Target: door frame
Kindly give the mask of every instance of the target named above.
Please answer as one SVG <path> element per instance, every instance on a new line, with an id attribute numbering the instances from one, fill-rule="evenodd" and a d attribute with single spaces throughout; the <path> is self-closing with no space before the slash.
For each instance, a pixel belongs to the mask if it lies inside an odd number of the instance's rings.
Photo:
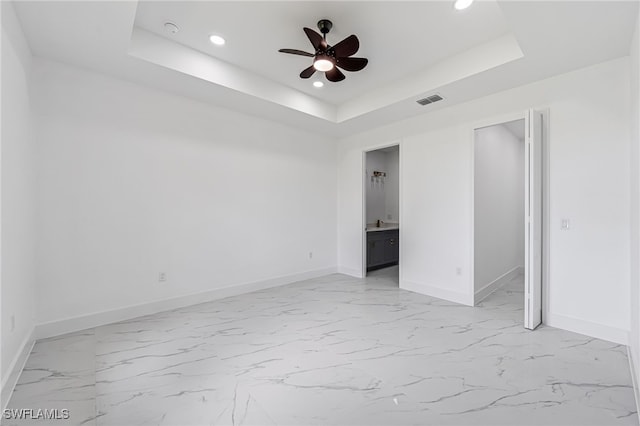
<path id="1" fill-rule="evenodd" d="M 367 234 L 366 230 L 367 220 L 367 213 L 366 208 L 367 196 L 366 192 L 368 180 L 366 158 L 368 152 L 376 151 L 381 149 L 398 146 L 399 154 L 398 174 L 399 216 L 398 221 L 400 225 L 399 228 L 399 259 L 398 263 L 399 271 L 399 282 L 402 283 L 402 264 L 403 240 L 403 228 L 402 224 L 403 220 L 403 179 L 402 175 L 403 165 L 403 158 L 402 139 L 364 148 L 362 150 L 362 161 L 361 174 L 362 180 L 361 213 L 361 230 L 362 234 L 361 239 L 361 277 L 365 278 L 367 274 Z"/>
<path id="2" fill-rule="evenodd" d="M 549 110 L 545 107 L 531 109 L 542 112 L 545 123 L 543 127 L 542 154 L 542 162 L 541 166 L 542 180 L 542 283 L 542 324 L 546 323 L 549 301 L 550 230 L 550 224 L 549 220 L 550 214 L 549 157 L 549 137 L 550 131 Z M 520 119 L 525 120 L 525 137 L 529 124 L 529 109 L 522 111 L 505 114 L 474 122 L 471 126 L 470 168 L 471 172 L 470 176 L 471 212 L 470 219 L 471 241 L 470 250 L 471 256 L 469 282 L 469 290 L 475 307 L 475 176 L 475 131 L 481 128 L 493 126 Z M 528 182 L 528 177 L 525 173 L 525 182 Z M 523 308 L 525 303 L 523 299 Z"/>

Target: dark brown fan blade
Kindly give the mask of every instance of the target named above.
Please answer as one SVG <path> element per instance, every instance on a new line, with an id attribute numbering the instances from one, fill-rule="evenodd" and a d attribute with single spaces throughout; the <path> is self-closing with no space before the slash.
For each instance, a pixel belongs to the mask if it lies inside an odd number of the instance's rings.
<path id="1" fill-rule="evenodd" d="M 314 54 L 295 49 L 279 49 L 279 52 L 290 54 L 305 56 L 309 57 L 313 57 L 315 55 Z"/>
<path id="2" fill-rule="evenodd" d="M 335 45 L 331 48 L 335 53 L 335 57 L 346 57 L 350 56 L 354 54 L 358 51 L 359 47 L 359 40 L 355 35 L 351 35 Z"/>
<path id="3" fill-rule="evenodd" d="M 326 78 L 330 81 L 334 82 L 338 82 L 343 80 L 345 79 L 345 75 L 336 67 L 334 67 L 334 68 L 326 72 L 325 73 Z"/>
<path id="4" fill-rule="evenodd" d="M 341 68 L 345 70 L 353 72 L 362 70 L 368 63 L 368 59 L 364 58 L 350 57 L 339 57 L 336 61 L 336 65 Z"/>
<path id="5" fill-rule="evenodd" d="M 315 72 L 316 71 L 313 65 L 312 65 L 301 72 L 300 75 L 301 78 L 306 79 L 310 78 Z"/>
<path id="6" fill-rule="evenodd" d="M 328 48 L 326 42 L 320 34 L 309 28 L 303 27 L 304 31 L 307 35 L 315 50 L 318 51 L 324 51 Z"/>

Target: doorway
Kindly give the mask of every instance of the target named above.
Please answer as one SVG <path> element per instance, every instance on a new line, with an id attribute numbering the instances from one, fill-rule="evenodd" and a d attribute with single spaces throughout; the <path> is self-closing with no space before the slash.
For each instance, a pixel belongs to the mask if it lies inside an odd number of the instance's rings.
<path id="1" fill-rule="evenodd" d="M 542 243 L 543 187 L 543 143 L 546 138 L 544 113 L 531 110 L 520 118 L 476 128 L 474 132 L 473 214 L 474 264 L 473 280 L 474 304 L 499 310 L 507 315 L 524 317 L 524 328 L 534 329 L 542 322 L 543 247 Z"/>
<path id="2" fill-rule="evenodd" d="M 363 208 L 364 228 L 363 245 L 364 275 L 387 278 L 399 286 L 400 234 L 400 153 L 399 144 L 364 152 L 364 172 L 363 193 L 364 197 Z"/>

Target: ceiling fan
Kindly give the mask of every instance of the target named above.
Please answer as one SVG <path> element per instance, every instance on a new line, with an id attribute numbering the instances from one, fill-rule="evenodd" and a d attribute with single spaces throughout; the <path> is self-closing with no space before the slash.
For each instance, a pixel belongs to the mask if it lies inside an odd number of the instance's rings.
<path id="1" fill-rule="evenodd" d="M 316 71 L 325 72 L 325 76 L 329 81 L 336 82 L 344 80 L 345 76 L 338 68 L 353 72 L 362 70 L 368 64 L 368 59 L 364 58 L 352 57 L 359 49 L 359 40 L 355 35 L 351 35 L 333 46 L 329 45 L 326 40 L 326 36 L 333 26 L 332 22 L 326 19 L 319 21 L 317 25 L 322 35 L 309 28 L 303 28 L 315 50 L 314 54 L 295 49 L 280 49 L 279 52 L 310 57 L 314 58 L 312 65 L 301 72 L 300 77 L 304 79 L 310 78 Z"/>

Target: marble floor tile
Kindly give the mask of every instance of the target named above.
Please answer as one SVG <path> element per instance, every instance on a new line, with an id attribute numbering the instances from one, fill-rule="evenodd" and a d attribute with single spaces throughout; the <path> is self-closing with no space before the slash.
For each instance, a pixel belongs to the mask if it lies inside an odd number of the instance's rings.
<path id="1" fill-rule="evenodd" d="M 625 346 L 543 326 L 533 332 L 523 329 L 523 277 L 517 278 L 472 308 L 398 289 L 397 267 L 372 272 L 363 280 L 337 274 L 139 318 L 37 342 L 9 404 L 9 408 L 67 408 L 71 418 L 49 422 L 56 425 L 422 425 L 638 425 L 638 419 Z M 20 422 L 3 420 L 3 425 L 48 424 L 44 421 Z"/>
<path id="2" fill-rule="evenodd" d="M 51 420 L 50 423 L 95 425 L 96 409 L 95 380 L 95 334 L 93 329 L 80 332 L 38 341 L 34 346 L 9 402 L 7 409 L 41 409 L 51 410 L 59 417 L 63 416 L 62 409 L 69 411 L 69 420 Z M 3 418 L 2 425 L 49 424 L 43 420 L 19 419 L 7 421 Z"/>

